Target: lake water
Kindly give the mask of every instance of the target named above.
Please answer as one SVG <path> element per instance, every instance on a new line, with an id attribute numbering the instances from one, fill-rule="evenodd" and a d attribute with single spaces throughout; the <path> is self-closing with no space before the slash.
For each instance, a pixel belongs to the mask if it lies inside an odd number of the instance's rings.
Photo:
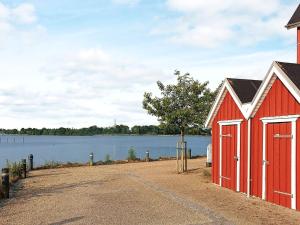
<path id="1" fill-rule="evenodd" d="M 145 158 L 145 152 L 149 149 L 151 158 L 157 158 L 160 156 L 176 156 L 176 143 L 178 140 L 178 136 L 0 136 L 0 168 L 5 167 L 7 158 L 10 161 L 18 161 L 23 158 L 27 158 L 29 154 L 34 154 L 34 165 L 40 165 L 50 160 L 62 162 L 79 162 L 83 163 L 88 161 L 90 152 L 93 152 L 95 161 L 104 160 L 106 155 L 109 154 L 112 160 L 118 160 L 127 159 L 128 151 L 132 146 L 135 149 L 137 157 L 141 158 Z M 206 147 L 211 141 L 211 137 L 207 136 L 186 136 L 187 147 L 192 149 L 192 155 L 206 155 Z"/>

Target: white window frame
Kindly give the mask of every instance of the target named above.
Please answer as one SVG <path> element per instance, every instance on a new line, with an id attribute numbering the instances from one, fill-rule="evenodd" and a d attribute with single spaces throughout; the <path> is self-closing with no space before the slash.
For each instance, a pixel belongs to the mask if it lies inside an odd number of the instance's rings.
<path id="1" fill-rule="evenodd" d="M 219 184 L 222 188 L 222 126 L 226 126 L 235 125 L 237 126 L 237 159 L 238 157 L 237 164 L 236 185 L 236 191 L 239 192 L 240 190 L 240 141 L 241 123 L 243 120 L 241 119 L 237 119 L 239 120 L 230 120 L 218 121 L 219 127 L 219 169 Z"/>
<path id="2" fill-rule="evenodd" d="M 266 125 L 270 123 L 291 123 L 292 138 L 291 143 L 291 195 L 292 193 L 291 200 L 291 207 L 292 209 L 296 209 L 296 143 L 297 135 L 296 137 L 297 131 L 296 127 L 297 123 L 297 120 L 300 116 L 300 115 L 287 115 L 289 116 L 285 116 L 269 117 L 261 118 L 261 120 L 263 124 L 263 154 L 262 159 L 263 157 L 262 165 L 263 163 L 262 172 L 262 199 L 265 200 L 266 198 L 266 168 L 267 164 L 266 157 L 266 143 L 267 145 L 266 136 Z"/>

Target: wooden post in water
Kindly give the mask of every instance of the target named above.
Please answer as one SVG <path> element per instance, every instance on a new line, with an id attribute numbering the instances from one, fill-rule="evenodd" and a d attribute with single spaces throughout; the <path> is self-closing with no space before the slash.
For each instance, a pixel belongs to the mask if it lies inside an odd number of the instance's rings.
<path id="1" fill-rule="evenodd" d="M 26 160 L 27 159 L 22 159 L 22 166 L 23 178 L 25 179 L 27 176 Z"/>
<path id="2" fill-rule="evenodd" d="M 89 156 L 89 165 L 92 166 L 94 165 L 94 155 L 92 151 Z"/>
<path id="3" fill-rule="evenodd" d="M 10 189 L 9 184 L 9 168 L 2 168 L 2 186 L 3 190 L 4 198 L 7 198 L 8 200 L 9 196 L 9 187 Z"/>

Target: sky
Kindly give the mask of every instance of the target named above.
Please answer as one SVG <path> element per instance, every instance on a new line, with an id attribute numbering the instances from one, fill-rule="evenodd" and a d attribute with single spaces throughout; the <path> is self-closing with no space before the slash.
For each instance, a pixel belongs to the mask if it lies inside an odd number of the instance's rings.
<path id="1" fill-rule="evenodd" d="M 42 0 L 23 1 L 15 0 L 0 1 L 0 128 L 45 127 L 65 127 L 112 126 L 115 119 L 117 124 L 138 125 L 158 124 L 155 117 L 148 115 L 142 107 L 143 93 L 147 91 L 159 95 L 156 81 L 160 80 L 165 83 L 175 83 L 174 71 L 179 70 L 183 73 L 189 72 L 194 78 L 202 82 L 209 81 L 209 87 L 214 90 L 225 77 L 231 77 L 255 79 L 263 79 L 273 61 L 296 62 L 296 33 L 294 29 L 287 31 L 285 26 L 299 3 L 295 1 L 281 0 L 209 0 Z"/>

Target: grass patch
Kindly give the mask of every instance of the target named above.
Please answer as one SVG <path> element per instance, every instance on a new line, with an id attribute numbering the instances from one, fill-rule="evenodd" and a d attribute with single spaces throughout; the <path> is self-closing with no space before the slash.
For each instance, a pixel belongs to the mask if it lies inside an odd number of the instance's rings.
<path id="1" fill-rule="evenodd" d="M 211 177 L 211 173 L 210 170 L 208 170 L 204 169 L 202 173 L 204 177 L 209 178 Z"/>
<path id="2" fill-rule="evenodd" d="M 11 162 L 7 160 L 6 163 L 6 167 L 9 168 L 9 173 L 10 181 L 13 182 L 17 180 L 21 177 L 23 168 L 21 162 Z"/>

